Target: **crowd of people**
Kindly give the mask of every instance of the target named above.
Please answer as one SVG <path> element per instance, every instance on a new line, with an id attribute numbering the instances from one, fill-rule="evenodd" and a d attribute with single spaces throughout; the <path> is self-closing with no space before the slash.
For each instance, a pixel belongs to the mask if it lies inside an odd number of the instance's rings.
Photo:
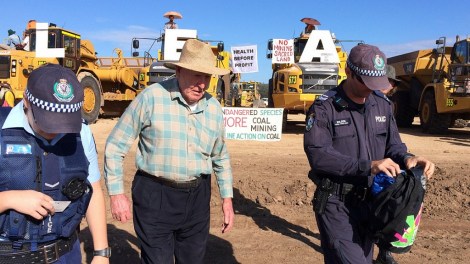
<path id="1" fill-rule="evenodd" d="M 225 75 L 230 71 L 216 67 L 216 59 L 209 44 L 191 38 L 185 42 L 179 61 L 166 63 L 165 66 L 176 70 L 176 77 L 147 87 L 132 101 L 107 138 L 104 154 L 104 179 L 110 199 L 111 214 L 115 220 L 122 222 L 133 221 L 140 248 L 141 263 L 203 263 L 209 234 L 210 216 L 211 176 L 215 176 L 221 200 L 222 213 L 221 232 L 226 234 L 234 227 L 233 180 L 230 158 L 226 145 L 222 109 L 218 101 L 206 92 L 212 75 Z M 1 93 L 4 107 L 0 108 L 1 146 L 0 165 L 0 242 L 0 262 L 81 263 L 81 252 L 77 234 L 82 217 L 86 217 L 93 240 L 93 263 L 108 263 L 111 252 L 107 237 L 104 195 L 100 185 L 101 178 L 96 148 L 90 128 L 80 117 L 85 94 L 75 74 L 70 70 L 55 64 L 47 64 L 32 71 L 22 101 L 15 106 L 5 91 Z M 307 113 L 304 148 L 311 169 L 308 176 L 317 186 L 313 202 L 325 263 L 372 263 L 374 242 L 367 230 L 369 203 L 366 192 L 356 192 L 369 189 L 374 175 L 382 173 L 394 178 L 404 169 L 421 166 L 427 179 L 433 175 L 435 165 L 428 159 L 411 154 L 401 139 L 393 115 L 392 103 L 386 96 L 399 81 L 395 77 L 393 69 L 386 65 L 386 56 L 375 46 L 363 44 L 353 48 L 348 57 L 346 71 L 347 79 L 315 101 Z M 132 202 L 125 193 L 123 160 L 137 139 L 138 150 L 135 159 L 137 171 L 133 177 L 131 193 Z M 396 263 L 389 251 L 380 249 L 377 263 Z M 326 181 L 332 187 L 324 200 L 320 198 Z M 11 45 L 20 44 L 19 38 L 11 29 Z M 169 23 L 164 28 L 176 28 L 171 15 Z M 23 262 L 16 262 L 20 256 Z"/>

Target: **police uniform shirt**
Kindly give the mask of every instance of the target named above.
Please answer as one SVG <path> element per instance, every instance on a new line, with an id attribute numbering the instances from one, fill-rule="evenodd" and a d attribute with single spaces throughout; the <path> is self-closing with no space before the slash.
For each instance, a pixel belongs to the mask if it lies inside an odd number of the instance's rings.
<path id="1" fill-rule="evenodd" d="M 98 165 L 98 157 L 95 144 L 92 133 L 88 125 L 81 124 L 82 126 L 80 134 L 85 154 L 89 162 L 88 173 L 89 171 L 88 179 L 90 183 L 98 182 L 100 178 L 100 173 Z M 60 134 L 55 137 L 51 142 L 49 142 L 38 135 L 36 135 L 30 126 L 26 116 L 23 110 L 23 100 L 11 110 L 8 116 L 3 125 L 2 129 L 13 128 L 23 128 L 27 132 L 42 140 L 45 145 L 53 145 L 57 143 L 65 134 Z"/>
<path id="2" fill-rule="evenodd" d="M 380 92 L 371 93 L 363 106 L 358 105 L 349 100 L 345 94 L 341 85 L 320 96 L 310 108 L 306 117 L 306 131 L 304 135 L 304 148 L 313 173 L 319 176 L 326 176 L 332 178 L 339 177 L 342 182 L 365 184 L 371 184 L 371 161 L 383 159 L 389 157 L 400 165 L 404 166 L 403 160 L 407 150 L 400 138 L 393 115 L 390 101 Z"/>

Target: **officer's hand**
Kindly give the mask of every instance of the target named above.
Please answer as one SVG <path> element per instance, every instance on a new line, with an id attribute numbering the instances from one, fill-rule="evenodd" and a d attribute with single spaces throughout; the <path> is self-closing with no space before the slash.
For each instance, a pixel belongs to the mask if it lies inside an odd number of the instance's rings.
<path id="1" fill-rule="evenodd" d="M 222 228 L 222 233 L 226 233 L 230 231 L 234 224 L 234 213 L 232 201 L 232 198 L 224 198 L 223 201 L 222 208 L 224 217 L 223 221 L 224 220 Z"/>
<path id="2" fill-rule="evenodd" d="M 19 212 L 30 216 L 38 220 L 41 220 L 49 214 L 53 215 L 55 212 L 53 204 L 53 199 L 49 196 L 43 193 L 37 191 L 31 190 L 16 190 L 12 191 L 9 191 L 9 208 Z"/>
<path id="3" fill-rule="evenodd" d="M 401 171 L 399 165 L 389 158 L 384 159 L 372 161 L 371 164 L 371 171 L 372 175 L 375 175 L 379 173 L 379 172 L 383 172 L 387 175 L 391 177 L 396 177 L 400 172 Z"/>
<path id="4" fill-rule="evenodd" d="M 405 160 L 405 164 L 407 169 L 410 169 L 418 165 L 424 168 L 424 174 L 428 180 L 429 179 L 431 178 L 435 170 L 435 164 L 423 157 L 415 156 L 411 156 L 413 157 L 410 157 Z"/>
<path id="5" fill-rule="evenodd" d="M 115 195 L 111 195 L 110 197 L 111 211 L 114 219 L 115 219 L 124 223 L 131 219 L 130 204 L 130 202 L 126 195 L 122 194 L 119 194 Z"/>

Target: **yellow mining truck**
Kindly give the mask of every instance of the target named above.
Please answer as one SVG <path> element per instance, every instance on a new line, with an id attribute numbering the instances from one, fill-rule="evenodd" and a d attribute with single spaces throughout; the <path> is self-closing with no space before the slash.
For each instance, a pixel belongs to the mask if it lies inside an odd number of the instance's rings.
<path id="1" fill-rule="evenodd" d="M 421 126 L 424 132 L 431 133 L 445 133 L 450 126 L 458 119 L 470 119 L 470 38 L 461 40 L 457 37 L 455 44 L 451 47 L 446 47 L 446 37 L 441 37 L 436 42 L 437 47 L 434 49 L 420 50 L 388 58 L 388 63 L 396 68 L 396 76 L 402 81 L 392 99 L 394 101 L 397 124 L 402 127 L 411 126 L 415 116 L 419 114 Z"/>
<path id="2" fill-rule="evenodd" d="M 326 91 L 338 85 L 342 80 L 346 78 L 345 69 L 347 55 L 340 46 L 335 45 L 339 43 L 331 32 L 327 30 L 313 30 L 308 34 L 302 34 L 300 37 L 294 38 L 294 63 L 285 63 L 281 62 L 272 64 L 272 77 L 269 81 L 268 107 L 284 108 L 283 129 L 287 124 L 287 114 L 294 114 L 305 113 L 313 102 Z M 267 58 L 272 59 L 273 55 L 276 51 L 276 45 L 273 40 L 269 40 Z"/>
<path id="3" fill-rule="evenodd" d="M 232 83 L 233 87 L 238 87 L 235 95 L 233 99 L 234 100 L 230 106 L 241 107 L 265 107 L 265 103 L 261 100 L 260 96 L 259 87 L 259 83 L 255 81 L 244 81 L 240 82 Z"/>
<path id="4" fill-rule="evenodd" d="M 82 40 L 80 35 L 69 30 L 58 27 L 53 24 L 36 24 L 42 28 L 36 32 L 36 28 L 29 28 L 24 32 L 30 39 L 30 50 L 0 50 L 0 83 L 8 86 L 13 92 L 17 102 L 22 98 L 30 72 L 46 63 L 56 63 L 68 68 L 75 72 L 84 89 L 85 98 L 82 113 L 84 119 L 91 123 L 95 122 L 100 114 L 119 116 L 136 96 L 140 89 L 138 76 L 134 70 L 127 66 L 122 55 L 122 51 L 118 49 L 114 50 L 118 56 L 113 62 L 106 66 L 100 65 L 93 44 L 88 40 Z M 39 35 L 47 31 L 47 37 L 44 37 L 44 42 L 47 42 L 47 49 L 64 49 L 64 57 L 38 57 L 37 45 L 41 45 Z"/>

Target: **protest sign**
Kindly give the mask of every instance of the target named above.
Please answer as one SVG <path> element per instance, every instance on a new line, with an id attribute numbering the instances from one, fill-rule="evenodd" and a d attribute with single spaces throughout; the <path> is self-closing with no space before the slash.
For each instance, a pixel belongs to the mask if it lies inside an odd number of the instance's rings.
<path id="1" fill-rule="evenodd" d="M 232 71 L 235 73 L 251 73 L 258 72 L 257 51 L 257 45 L 252 45 L 250 46 L 245 46 L 233 47 L 231 48 L 232 60 Z"/>
<path id="2" fill-rule="evenodd" d="M 224 120 L 226 139 L 243 140 L 270 141 L 277 141 L 281 140 L 282 128 L 283 108 L 254 108 L 232 107 L 223 107 L 224 116 Z"/>

